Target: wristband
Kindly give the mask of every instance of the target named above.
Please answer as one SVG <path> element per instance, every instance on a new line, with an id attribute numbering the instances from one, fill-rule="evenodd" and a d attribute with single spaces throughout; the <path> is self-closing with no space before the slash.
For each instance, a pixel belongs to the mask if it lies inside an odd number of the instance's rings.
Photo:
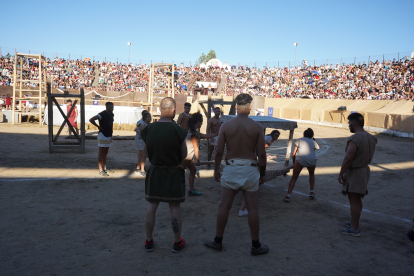
<path id="1" fill-rule="evenodd" d="M 260 170 L 259 168 L 260 173 L 260 177 L 264 177 L 266 174 L 266 165 L 262 166 L 259 166 Z"/>

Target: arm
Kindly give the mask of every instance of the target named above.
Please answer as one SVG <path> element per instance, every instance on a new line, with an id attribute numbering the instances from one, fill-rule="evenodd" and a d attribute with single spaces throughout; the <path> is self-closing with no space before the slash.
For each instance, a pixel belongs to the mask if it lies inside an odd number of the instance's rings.
<path id="1" fill-rule="evenodd" d="M 260 172 L 260 177 L 259 184 L 263 184 L 264 182 L 266 167 L 266 163 L 267 159 L 265 147 L 264 134 L 262 130 L 263 129 L 260 129 L 257 144 L 257 149 L 258 157 Z"/>
<path id="2" fill-rule="evenodd" d="M 340 172 L 338 178 L 339 183 L 343 184 L 343 176 L 344 174 L 349 168 L 356 153 L 357 149 L 357 147 L 355 143 L 351 141 L 350 141 L 348 145 L 348 147 L 344 160 L 343 160 Z"/>
<path id="3" fill-rule="evenodd" d="M 200 133 L 200 139 L 205 139 L 212 138 L 218 136 L 218 133 L 212 134 L 204 134 Z"/>
<path id="4" fill-rule="evenodd" d="M 177 120 L 177 124 L 180 125 L 182 120 L 183 116 L 184 115 L 180 114 Z"/>
<path id="5" fill-rule="evenodd" d="M 93 125 L 97 127 L 100 131 L 103 131 L 103 128 L 97 125 L 95 121 L 98 120 L 99 120 L 99 118 L 97 114 L 96 116 L 94 116 L 91 118 L 90 118 L 89 122 Z"/>
<path id="6" fill-rule="evenodd" d="M 197 160 L 196 163 L 197 166 L 201 165 L 200 164 L 199 151 L 197 137 L 196 135 L 192 135 L 191 137 L 191 141 L 193 145 L 194 149 L 194 154 Z"/>
<path id="7" fill-rule="evenodd" d="M 215 156 L 214 176 L 215 181 L 220 182 L 220 178 L 221 176 L 220 171 L 220 167 L 221 161 L 223 157 L 224 151 L 225 142 L 225 138 L 224 129 L 223 129 L 225 125 L 223 125 L 219 132 L 217 146 Z"/>

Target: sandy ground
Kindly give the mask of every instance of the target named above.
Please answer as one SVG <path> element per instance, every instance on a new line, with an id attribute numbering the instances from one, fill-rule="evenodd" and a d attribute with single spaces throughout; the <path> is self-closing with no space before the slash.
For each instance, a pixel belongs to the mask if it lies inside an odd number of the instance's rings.
<path id="1" fill-rule="evenodd" d="M 405 237 L 414 216 L 414 140 L 378 135 L 378 144 L 372 166 L 369 194 L 364 200 L 364 210 L 361 220 L 361 238 L 342 235 L 339 230 L 350 217 L 347 199 L 341 195 L 341 188 L 336 179 L 343 156 L 346 139 L 350 134 L 347 130 L 299 124 L 294 138 L 300 138 L 307 127 L 313 127 L 318 144 L 322 145 L 316 171 L 316 200 L 310 200 L 307 196 L 309 190 L 307 173 L 300 176 L 290 203 L 283 202 L 290 176 L 277 178 L 260 187 L 259 202 L 261 226 L 261 241 L 271 247 L 268 255 L 250 257 L 250 235 L 246 217 L 237 217 L 242 194 L 236 196 L 224 237 L 225 250 L 219 254 L 203 246 L 203 239 L 214 237 L 217 212 L 221 186 L 212 179 L 213 172 L 202 165 L 195 185 L 203 196 L 186 198 L 182 211 L 184 219 L 182 236 L 187 240 L 187 247 L 179 255 L 171 252 L 173 239 L 168 204 L 161 204 L 157 213 L 157 223 L 155 229 L 155 251 L 150 253 L 144 252 L 144 215 L 146 204 L 144 197 L 144 179 L 134 174 L 136 152 L 133 141 L 115 141 L 108 154 L 108 166 L 117 172 L 108 178 L 99 178 L 97 174 L 97 141 L 86 140 L 86 155 L 73 150 L 65 150 L 52 154 L 48 153 L 47 128 L 31 124 L 13 126 L 3 123 L 0 127 L 0 171 L 0 275 L 260 275 L 411 275 L 414 270 L 414 244 Z M 286 146 L 288 133 L 283 131 L 280 140 L 270 151 L 282 162 Z M 133 132 L 117 131 L 114 135 L 133 135 Z M 202 146 L 202 153 L 206 157 L 206 147 Z"/>

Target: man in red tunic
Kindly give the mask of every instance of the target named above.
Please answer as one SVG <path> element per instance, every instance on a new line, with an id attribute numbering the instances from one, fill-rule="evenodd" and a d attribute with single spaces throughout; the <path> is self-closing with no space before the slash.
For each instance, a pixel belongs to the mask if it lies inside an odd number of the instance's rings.
<path id="1" fill-rule="evenodd" d="M 70 115 L 69 112 L 72 107 L 72 101 L 73 100 L 69 99 L 67 101 L 67 115 L 70 123 L 73 128 L 75 129 L 77 134 L 79 135 L 79 130 L 77 126 L 77 122 L 78 112 L 77 107 L 75 106 Z M 71 130 L 69 127 L 69 135 L 71 134 Z"/>

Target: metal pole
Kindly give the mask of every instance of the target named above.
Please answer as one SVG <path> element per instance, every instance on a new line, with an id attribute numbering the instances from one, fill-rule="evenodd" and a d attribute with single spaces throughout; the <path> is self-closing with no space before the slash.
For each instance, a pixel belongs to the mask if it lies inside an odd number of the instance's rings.
<path id="1" fill-rule="evenodd" d="M 70 53 L 69 55 L 69 61 L 70 59 Z"/>
<path id="2" fill-rule="evenodd" d="M 398 52 L 398 63 L 400 60 L 399 55 L 400 57 L 400 52 Z"/>
<path id="3" fill-rule="evenodd" d="M 267 61 L 266 63 L 266 70 L 267 68 Z"/>
<path id="4" fill-rule="evenodd" d="M 81 62 L 83 60 L 83 56 L 81 54 Z"/>
<path id="5" fill-rule="evenodd" d="M 255 68 L 257 68 L 256 65 L 256 61 L 255 64 Z"/>
<path id="6" fill-rule="evenodd" d="M 314 59 L 314 68 L 316 65 L 316 61 Z"/>
<path id="7" fill-rule="evenodd" d="M 339 65 L 340 67 L 342 64 L 342 57 Z"/>
<path id="8" fill-rule="evenodd" d="M 29 49 L 29 53 L 30 55 L 30 51 Z"/>
<path id="9" fill-rule="evenodd" d="M 369 55 L 368 62 L 368 67 L 370 62 L 370 57 Z"/>
<path id="10" fill-rule="evenodd" d="M 383 53 L 383 63 L 385 60 L 385 55 Z"/>
<path id="11" fill-rule="evenodd" d="M 289 72 L 290 70 L 290 66 L 291 68 L 290 60 L 289 62 Z"/>
<path id="12" fill-rule="evenodd" d="M 279 60 L 278 63 L 278 68 L 280 68 L 279 65 Z"/>
<path id="13" fill-rule="evenodd" d="M 130 58 L 130 46 L 129 44 L 129 48 L 128 59 L 128 64 L 129 66 Z M 117 62 L 118 62 L 118 61 L 117 60 Z"/>
<path id="14" fill-rule="evenodd" d="M 296 59 L 297 47 L 297 43 L 295 46 L 295 57 L 294 66 L 296 66 Z"/>

